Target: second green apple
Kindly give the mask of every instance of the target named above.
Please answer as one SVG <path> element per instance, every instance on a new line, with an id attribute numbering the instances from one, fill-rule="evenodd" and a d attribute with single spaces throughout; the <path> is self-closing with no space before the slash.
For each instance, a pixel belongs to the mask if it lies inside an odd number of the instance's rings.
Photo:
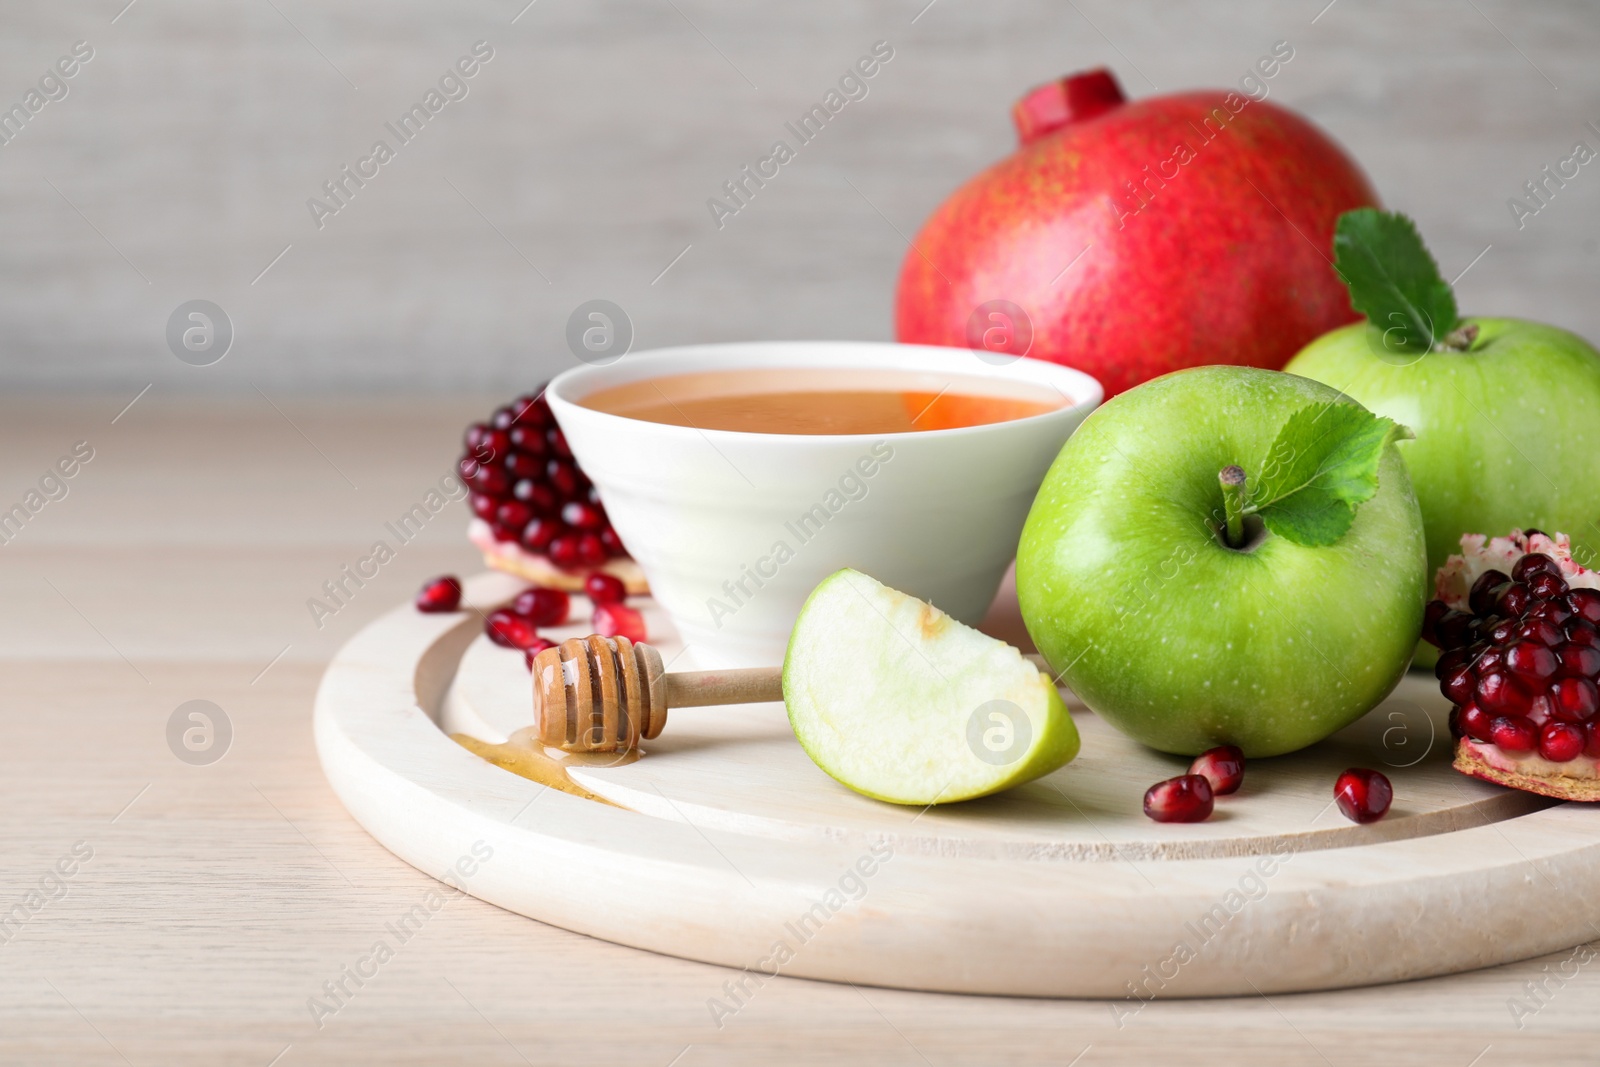
<path id="1" fill-rule="evenodd" d="M 1213 367 L 1177 372 L 1120 395 L 1095 412 L 1069 440 L 1047 475 L 1025 525 L 1018 552 L 1017 583 L 1023 618 L 1041 652 L 1087 705 L 1133 739 L 1163 751 L 1191 755 L 1220 744 L 1236 744 L 1251 758 L 1305 748 L 1355 720 L 1386 697 L 1404 673 L 1419 633 L 1428 583 L 1421 512 L 1394 442 L 1408 436 L 1405 427 L 1372 415 L 1338 391 L 1298 376 L 1249 368 Z"/>

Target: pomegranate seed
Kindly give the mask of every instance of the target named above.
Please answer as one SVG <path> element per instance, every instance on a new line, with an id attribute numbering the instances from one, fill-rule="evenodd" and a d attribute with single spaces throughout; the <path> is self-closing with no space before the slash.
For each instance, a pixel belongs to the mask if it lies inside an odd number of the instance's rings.
<path id="1" fill-rule="evenodd" d="M 490 640 L 504 647 L 519 649 L 525 649 L 539 637 L 532 622 L 525 617 L 506 609 L 497 609 L 487 616 L 485 622 L 485 631 Z"/>
<path id="2" fill-rule="evenodd" d="M 522 502 L 511 500 L 502 503 L 496 511 L 496 521 L 514 532 L 511 539 L 516 539 L 522 530 L 533 518 L 532 509 Z"/>
<path id="3" fill-rule="evenodd" d="M 599 534 L 602 544 L 610 557 L 614 558 L 628 556 L 627 551 L 616 532 L 608 525 L 601 530 Z"/>
<path id="4" fill-rule="evenodd" d="M 515 413 L 509 405 L 498 409 L 491 415 L 490 425 L 496 429 L 503 430 L 509 429 L 515 420 Z"/>
<path id="5" fill-rule="evenodd" d="M 573 527 L 585 530 L 597 530 L 604 525 L 604 516 L 596 506 L 578 501 L 571 501 L 564 505 L 561 512 L 561 517 L 564 522 Z"/>
<path id="6" fill-rule="evenodd" d="M 1600 591 L 1587 588 L 1571 590 L 1565 599 L 1566 606 L 1575 614 L 1592 623 L 1600 623 Z"/>
<path id="7" fill-rule="evenodd" d="M 474 453 L 492 430 L 486 423 L 475 423 L 469 425 L 466 430 L 463 439 L 464 446 L 468 453 Z"/>
<path id="8" fill-rule="evenodd" d="M 590 574 L 585 581 L 585 593 L 594 604 L 610 603 L 620 603 L 625 600 L 626 592 L 624 583 L 614 575 L 598 572 Z"/>
<path id="9" fill-rule="evenodd" d="M 1479 615 L 1487 614 L 1491 609 L 1502 586 L 1509 584 L 1511 580 L 1509 576 L 1498 570 L 1485 571 L 1474 583 L 1469 594 L 1469 603 L 1473 613 Z"/>
<path id="10" fill-rule="evenodd" d="M 1426 603 L 1422 629 L 1422 638 L 1431 644 L 1438 645 L 1436 628 L 1439 621 L 1449 609 L 1444 601 L 1436 599 Z"/>
<path id="11" fill-rule="evenodd" d="M 1558 673 L 1567 677 L 1600 678 L 1600 649 L 1590 646 L 1569 643 L 1557 646 L 1553 651 L 1559 662 Z"/>
<path id="12" fill-rule="evenodd" d="M 556 643 L 542 636 L 535 638 L 528 648 L 523 650 L 526 665 L 530 671 L 534 669 L 534 661 L 538 654 L 550 648 L 556 647 Z"/>
<path id="13" fill-rule="evenodd" d="M 1513 681 L 1513 676 L 1507 673 L 1497 672 L 1479 677 L 1474 698 L 1477 704 L 1492 715 L 1526 715 L 1532 701 L 1527 693 Z"/>
<path id="14" fill-rule="evenodd" d="M 556 537 L 549 543 L 546 552 L 552 563 L 565 569 L 576 569 L 581 563 L 579 542 L 580 538 L 577 533 L 565 532 Z"/>
<path id="15" fill-rule="evenodd" d="M 1539 681 L 1550 678 L 1556 673 L 1558 662 L 1549 648 L 1543 645 L 1525 641 L 1519 641 L 1508 648 L 1505 655 L 1506 668 L 1514 674 L 1527 679 Z"/>
<path id="16" fill-rule="evenodd" d="M 546 474 L 549 484 L 564 498 L 570 499 L 578 494 L 581 488 L 576 467 L 569 461 L 561 459 L 552 459 L 547 463 Z"/>
<path id="17" fill-rule="evenodd" d="M 520 539 L 522 545 L 530 552 L 539 553 L 546 551 L 553 540 L 564 532 L 565 528 L 557 521 L 540 517 L 532 520 L 525 526 Z"/>
<path id="18" fill-rule="evenodd" d="M 1528 609 L 1528 613 L 1522 617 L 1528 619 L 1547 619 L 1559 626 L 1572 617 L 1572 609 L 1567 608 L 1567 597 L 1556 597 L 1549 600 L 1541 600 Z"/>
<path id="19" fill-rule="evenodd" d="M 1497 622 L 1489 628 L 1486 636 L 1494 645 L 1505 646 L 1515 639 L 1518 625 L 1508 620 Z"/>
<path id="20" fill-rule="evenodd" d="M 505 457 L 505 469 L 510 476 L 516 479 L 531 478 L 536 477 L 544 470 L 545 462 L 542 458 L 524 451 L 513 450 Z"/>
<path id="21" fill-rule="evenodd" d="M 1189 774 L 1203 776 L 1208 781 L 1215 796 L 1229 795 L 1236 792 L 1242 783 L 1245 764 L 1244 754 L 1238 746 L 1225 745 L 1213 748 L 1201 753 L 1192 763 Z"/>
<path id="22" fill-rule="evenodd" d="M 1452 609 L 1445 612 L 1436 625 L 1435 630 L 1438 647 L 1448 651 L 1468 644 L 1471 638 L 1468 627 L 1473 617 L 1466 613 Z"/>
<path id="23" fill-rule="evenodd" d="M 469 497 L 469 507 L 475 516 L 489 522 L 495 518 L 499 504 L 498 498 L 480 493 L 471 493 Z"/>
<path id="24" fill-rule="evenodd" d="M 1529 589 L 1533 596 L 1542 600 L 1548 600 L 1564 596 L 1569 590 L 1568 583 L 1558 574 L 1541 574 L 1532 579 L 1529 583 Z"/>
<path id="25" fill-rule="evenodd" d="M 554 491 L 549 485 L 529 479 L 522 479 L 513 486 L 512 496 L 526 503 L 539 514 L 552 514 L 558 509 L 559 499 Z"/>
<path id="26" fill-rule="evenodd" d="M 1458 723 L 1463 733 L 1476 741 L 1487 743 L 1492 740 L 1491 729 L 1491 717 L 1475 704 L 1468 703 L 1459 709 Z"/>
<path id="27" fill-rule="evenodd" d="M 1442 680 L 1462 667 L 1468 665 L 1474 660 L 1468 649 L 1452 649 L 1441 654 L 1436 662 L 1435 671 L 1436 678 Z"/>
<path id="28" fill-rule="evenodd" d="M 1392 786 L 1387 777 L 1378 772 L 1362 768 L 1350 768 L 1339 775 L 1334 788 L 1334 795 L 1338 806 L 1345 816 L 1355 822 L 1364 824 L 1373 822 L 1384 816 L 1390 808 L 1393 795 Z"/>
<path id="29" fill-rule="evenodd" d="M 500 542 L 517 542 L 520 532 L 516 527 L 509 526 L 496 520 L 490 524 L 494 539 Z"/>
<path id="30" fill-rule="evenodd" d="M 509 436 L 502 430 L 492 430 L 484 435 L 477 448 L 472 451 L 472 456 L 481 462 L 487 464 L 499 461 L 510 453 L 510 443 Z"/>
<path id="31" fill-rule="evenodd" d="M 557 427 L 552 427 L 547 434 L 547 439 L 551 451 L 558 456 L 571 459 L 572 453 L 563 432 Z"/>
<path id="32" fill-rule="evenodd" d="M 415 604 L 418 611 L 432 613 L 455 612 L 459 607 L 462 591 L 459 579 L 447 575 L 435 578 L 424 584 L 416 597 Z"/>
<path id="33" fill-rule="evenodd" d="M 512 610 L 525 617 L 535 626 L 557 626 L 566 622 L 570 612 L 570 597 L 564 590 L 536 587 L 522 591 L 512 602 Z"/>
<path id="34" fill-rule="evenodd" d="M 1473 663 L 1472 668 L 1473 673 L 1479 677 L 1492 673 L 1502 672 L 1504 668 L 1504 649 L 1491 647 L 1483 652 Z"/>
<path id="35" fill-rule="evenodd" d="M 549 415 L 548 408 L 544 401 L 542 387 L 537 393 L 527 394 L 516 399 L 511 406 L 516 424 L 537 427 L 542 426 L 548 421 Z"/>
<path id="36" fill-rule="evenodd" d="M 514 426 L 507 432 L 512 447 L 522 453 L 543 458 L 548 452 L 548 444 L 541 429 L 537 427 L 519 424 Z"/>
<path id="37" fill-rule="evenodd" d="M 1533 751 L 1537 746 L 1537 730 L 1529 720 L 1521 716 L 1500 716 L 1492 720 L 1490 726 L 1491 741 L 1498 747 L 1509 752 L 1520 752 Z"/>
<path id="38" fill-rule="evenodd" d="M 1553 559 L 1543 553 L 1526 553 L 1516 561 L 1512 573 L 1513 579 L 1518 582 L 1529 583 L 1535 576 L 1548 575 L 1560 576 L 1560 567 Z"/>
<path id="39" fill-rule="evenodd" d="M 1205 776 L 1198 774 L 1186 774 L 1160 782 L 1148 789 L 1144 796 L 1143 810 L 1148 817 L 1159 822 L 1197 822 L 1206 820 L 1214 810 L 1214 794 L 1210 783 Z"/>
<path id="40" fill-rule="evenodd" d="M 1530 617 L 1529 621 L 1524 622 L 1517 630 L 1517 636 L 1521 639 L 1548 647 L 1561 643 L 1564 636 L 1558 626 L 1547 619 Z"/>
<path id="41" fill-rule="evenodd" d="M 464 479 L 471 488 L 483 493 L 495 496 L 503 496 L 509 488 L 510 482 L 505 470 L 501 467 L 478 464 L 470 460 L 464 460 L 463 464 L 470 463 L 474 465 L 471 473 L 463 472 Z"/>
<path id="42" fill-rule="evenodd" d="M 597 534 L 592 532 L 585 532 L 579 537 L 578 554 L 581 564 L 589 566 L 599 566 L 607 560 L 607 553 L 604 545 Z"/>
<path id="43" fill-rule="evenodd" d="M 1463 705 L 1472 701 L 1476 690 L 1476 679 L 1470 669 L 1462 668 L 1441 683 L 1441 690 L 1454 705 Z"/>
<path id="44" fill-rule="evenodd" d="M 1550 714 L 1556 719 L 1566 722 L 1585 722 L 1593 718 L 1600 709 L 1600 689 L 1592 679 L 1580 677 L 1566 677 L 1556 681 L 1549 689 Z"/>
<path id="45" fill-rule="evenodd" d="M 1582 752 L 1586 742 L 1585 731 L 1579 726 L 1566 722 L 1549 722 L 1539 731 L 1538 750 L 1542 757 L 1552 762 L 1565 762 L 1575 758 Z"/>
<path id="46" fill-rule="evenodd" d="M 636 643 L 647 641 L 646 628 L 642 614 L 637 610 L 618 603 L 602 603 L 596 607 L 591 622 L 594 633 L 608 637 L 623 636 Z"/>
<path id="47" fill-rule="evenodd" d="M 1593 758 L 1600 758 L 1600 721 L 1592 721 L 1584 726 L 1586 740 L 1584 750 L 1584 755 Z"/>
<path id="48" fill-rule="evenodd" d="M 1532 603 L 1531 595 L 1527 584 L 1515 582 L 1504 587 L 1496 599 L 1495 608 L 1496 613 L 1511 618 L 1520 618 Z"/>
<path id="49" fill-rule="evenodd" d="M 1581 618 L 1575 618 L 1567 623 L 1564 632 L 1569 643 L 1591 647 L 1600 647 L 1600 627 Z"/>

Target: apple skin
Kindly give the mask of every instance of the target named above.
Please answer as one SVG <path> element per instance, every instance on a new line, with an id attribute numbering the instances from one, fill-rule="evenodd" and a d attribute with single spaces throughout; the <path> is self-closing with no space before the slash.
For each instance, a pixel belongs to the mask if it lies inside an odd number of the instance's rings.
<path id="1" fill-rule="evenodd" d="M 1129 391 L 1096 410 L 1065 445 L 1047 475 L 1024 526 L 1016 565 L 1022 619 L 1040 650 L 1085 704 L 1131 738 L 1162 751 L 1190 756 L 1220 744 L 1237 744 L 1248 757 L 1272 756 L 1306 747 L 1354 721 L 1385 698 L 1405 672 L 1418 638 L 1428 585 L 1422 516 L 1401 457 L 1391 443 L 1380 461 L 1378 493 L 1358 508 L 1351 529 L 1333 546 L 1305 547 L 1265 532 L 1252 551 L 1227 549 L 1215 532 L 1222 501 L 1217 475 L 1224 466 L 1240 464 L 1253 485 L 1284 421 L 1309 404 L 1354 403 L 1335 390 L 1302 377 L 1251 368 L 1207 367 L 1173 373 Z"/>
<path id="2" fill-rule="evenodd" d="M 1416 439 L 1398 443 L 1422 509 L 1426 532 L 1430 575 L 1460 548 L 1460 535 L 1471 532 L 1501 537 L 1517 527 L 1571 535 L 1576 559 L 1590 567 L 1600 546 L 1600 352 L 1578 336 L 1548 325 L 1508 318 L 1472 318 L 1481 331 L 1468 352 L 1434 351 L 1417 356 L 1385 353 L 1364 322 L 1335 330 L 1310 343 L 1285 369 L 1339 388 L 1371 410 L 1412 428 Z"/>
<path id="3" fill-rule="evenodd" d="M 783 699 L 795 737 L 819 768 L 842 784 L 866 796 L 895 804 L 931 805 L 971 799 L 1004 790 L 1048 774 L 1074 759 L 1081 745 L 1076 728 L 1053 682 L 1011 645 L 963 625 L 927 603 L 848 568 L 825 578 L 811 593 L 795 621 L 783 667 Z M 1001 759 L 986 759 L 972 741 L 973 722 L 991 700 L 1007 704 L 1028 721 L 1027 733 L 1015 735 L 1016 748 Z"/>
<path id="4" fill-rule="evenodd" d="M 1355 319 L 1344 286 L 1328 265 L 1336 220 L 1345 210 L 1377 204 L 1376 194 L 1357 164 L 1324 132 L 1291 110 L 1222 89 L 1122 100 L 1112 83 L 1112 101 L 1046 129 L 1024 131 L 1017 152 L 967 181 L 928 217 L 903 258 L 895 304 L 895 336 L 900 342 L 976 347 L 968 329 L 974 312 L 987 301 L 1008 300 L 1026 312 L 1033 336 L 1026 355 L 1079 368 L 1102 381 L 1107 398 L 1163 373 L 1210 363 L 1278 368 L 1321 333 Z M 1090 72 L 1063 79 L 1068 86 L 1097 77 Z"/>

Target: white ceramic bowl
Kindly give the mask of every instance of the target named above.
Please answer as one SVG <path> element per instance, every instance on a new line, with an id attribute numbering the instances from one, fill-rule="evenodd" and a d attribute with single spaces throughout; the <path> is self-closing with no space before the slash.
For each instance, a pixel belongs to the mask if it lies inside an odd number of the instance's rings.
<path id="1" fill-rule="evenodd" d="M 1104 396 L 1100 383 L 1082 372 L 1027 358 L 997 365 L 963 349 L 861 342 L 769 342 L 691 346 L 631 354 L 607 366 L 580 366 L 554 378 L 546 395 L 579 464 L 598 487 L 613 525 L 643 569 L 656 599 L 670 614 L 697 665 L 711 668 L 781 664 L 792 624 L 807 595 L 822 578 L 846 565 L 931 602 L 959 620 L 976 623 L 987 609 L 1012 558 L 1031 500 L 1060 447 Z M 795 435 L 706 430 L 656 423 L 595 411 L 577 402 L 601 389 L 649 378 L 703 371 L 785 367 L 907 370 L 941 375 L 998 379 L 1059 390 L 1071 403 L 1038 416 L 965 428 L 879 435 Z"/>

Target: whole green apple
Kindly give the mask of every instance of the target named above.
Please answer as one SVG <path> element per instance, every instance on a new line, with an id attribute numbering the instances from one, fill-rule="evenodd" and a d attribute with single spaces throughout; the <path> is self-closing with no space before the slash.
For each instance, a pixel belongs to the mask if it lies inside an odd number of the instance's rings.
<path id="1" fill-rule="evenodd" d="M 1285 369 L 1338 388 L 1374 412 L 1411 427 L 1416 437 L 1399 445 L 1421 507 L 1426 533 L 1430 574 L 1460 549 L 1460 536 L 1471 531 L 1501 537 L 1516 528 L 1570 533 L 1575 558 L 1591 568 L 1600 542 L 1600 352 L 1577 336 L 1554 327 L 1516 319 L 1480 318 L 1463 320 L 1462 326 L 1477 333 L 1465 349 L 1441 345 L 1422 353 L 1389 353 L 1366 322 L 1329 332 L 1306 347 Z"/>
<path id="2" fill-rule="evenodd" d="M 1403 676 L 1418 637 L 1428 585 L 1421 513 L 1393 439 L 1405 431 L 1323 384 L 1276 371 L 1208 366 L 1167 375 L 1114 398 L 1085 421 L 1055 460 L 1029 513 L 1017 555 L 1017 587 L 1023 618 L 1039 649 L 1084 703 L 1124 733 L 1158 750 L 1191 755 L 1220 744 L 1236 744 L 1251 758 L 1302 749 L 1351 723 L 1381 701 Z"/>

